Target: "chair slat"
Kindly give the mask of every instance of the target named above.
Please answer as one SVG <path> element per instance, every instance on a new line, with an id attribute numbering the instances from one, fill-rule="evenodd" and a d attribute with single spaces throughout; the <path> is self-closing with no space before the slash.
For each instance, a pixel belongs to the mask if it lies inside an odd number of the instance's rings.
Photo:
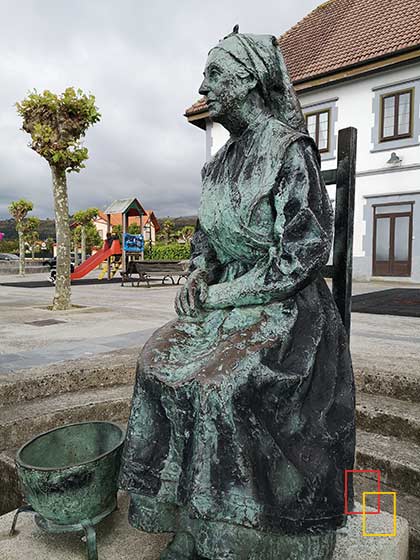
<path id="1" fill-rule="evenodd" d="M 331 170 L 326 170 L 322 171 L 322 175 L 325 185 L 335 185 L 337 180 L 337 169 L 329 169 Z"/>

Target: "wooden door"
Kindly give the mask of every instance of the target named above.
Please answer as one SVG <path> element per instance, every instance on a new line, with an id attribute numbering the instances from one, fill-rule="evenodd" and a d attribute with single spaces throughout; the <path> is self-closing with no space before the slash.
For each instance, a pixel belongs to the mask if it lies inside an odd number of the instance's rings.
<path id="1" fill-rule="evenodd" d="M 412 203 L 398 205 L 398 204 L 379 205 L 374 207 L 374 226 L 373 249 L 373 276 L 411 276 L 412 246 Z"/>

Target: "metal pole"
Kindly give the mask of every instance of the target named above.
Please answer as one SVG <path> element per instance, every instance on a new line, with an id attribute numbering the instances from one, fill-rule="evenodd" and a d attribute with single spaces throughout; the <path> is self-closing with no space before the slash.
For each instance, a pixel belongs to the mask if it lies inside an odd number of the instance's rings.
<path id="1" fill-rule="evenodd" d="M 122 237 L 122 272 L 125 273 L 127 269 L 126 257 L 126 253 L 124 247 L 124 237 L 126 232 L 128 228 L 128 216 L 125 212 L 122 217 L 123 230 Z"/>

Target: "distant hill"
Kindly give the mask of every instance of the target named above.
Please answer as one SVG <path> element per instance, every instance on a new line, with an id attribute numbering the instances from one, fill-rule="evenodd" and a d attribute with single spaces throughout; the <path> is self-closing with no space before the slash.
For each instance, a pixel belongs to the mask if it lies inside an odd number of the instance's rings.
<path id="1" fill-rule="evenodd" d="M 180 229 L 186 226 L 196 226 L 197 216 L 193 215 L 192 216 L 172 217 L 166 217 L 158 218 L 158 221 L 161 226 L 165 220 L 171 220 L 174 224 L 176 229 Z M 39 230 L 40 234 L 40 239 L 44 240 L 48 238 L 51 238 L 55 239 L 55 223 L 53 219 L 42 219 L 41 221 Z M 0 220 L 0 232 L 5 233 L 5 240 L 10 240 L 17 239 L 17 233 L 15 227 L 15 223 L 13 219 L 8 219 L 6 220 Z"/>
<path id="2" fill-rule="evenodd" d="M 40 232 L 40 239 L 44 240 L 48 238 L 55 238 L 55 224 L 54 220 L 50 219 L 42 219 L 40 223 L 39 234 Z M 5 235 L 5 240 L 10 240 L 17 239 L 17 233 L 15 227 L 15 223 L 13 219 L 6 220 L 0 220 L 0 232 L 3 232 Z"/>
<path id="3" fill-rule="evenodd" d="M 168 216 L 166 217 L 158 218 L 158 221 L 161 227 L 166 220 L 170 220 L 174 223 L 175 229 L 179 229 L 186 226 L 195 226 L 196 224 L 197 218 L 196 214 L 191 216 L 173 217 Z"/>

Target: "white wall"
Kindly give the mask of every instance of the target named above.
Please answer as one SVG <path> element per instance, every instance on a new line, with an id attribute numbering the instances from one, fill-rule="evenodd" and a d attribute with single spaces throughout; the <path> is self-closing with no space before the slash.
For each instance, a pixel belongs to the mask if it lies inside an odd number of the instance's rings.
<path id="1" fill-rule="evenodd" d="M 207 161 L 225 144 L 229 137 L 229 132 L 220 124 L 206 119 L 206 159 Z"/>
<path id="2" fill-rule="evenodd" d="M 356 198 L 355 203 L 354 265 L 355 278 L 370 279 L 372 275 L 371 248 L 372 239 L 366 239 L 366 196 L 396 193 L 394 197 L 387 197 L 388 202 L 397 201 L 397 194 L 409 191 L 420 191 L 420 147 L 416 145 L 409 147 L 393 147 L 389 149 L 383 144 L 383 151 L 373 151 L 372 132 L 375 122 L 373 107 L 376 88 L 420 78 L 420 64 L 416 63 L 399 69 L 390 70 L 361 79 L 326 88 L 299 96 L 303 107 L 337 97 L 338 117 L 334 133 L 337 134 L 339 129 L 352 126 L 358 129 Z M 418 256 L 414 252 L 420 250 L 414 240 L 419 218 L 418 213 L 419 209 L 415 207 L 413 241 L 413 273 L 410 281 L 420 281 L 420 270 L 418 270 Z M 403 160 L 401 166 L 395 167 L 387 163 L 393 151 Z M 330 169 L 336 166 L 334 159 L 322 163 L 322 169 Z M 414 119 L 420 120 L 417 103 Z M 330 192 L 333 199 L 334 187 L 330 187 Z"/>
<path id="3" fill-rule="evenodd" d="M 106 224 L 101 220 L 94 220 L 94 222 L 93 222 L 101 238 L 101 239 L 105 240 L 106 238 L 107 228 L 107 224 Z"/>
<path id="4" fill-rule="evenodd" d="M 303 107 L 337 97 L 338 117 L 335 133 L 340 129 L 352 126 L 358 129 L 357 171 L 361 172 L 386 167 L 391 151 L 401 152 L 399 156 L 403 158 L 403 165 L 420 163 L 420 152 L 418 146 L 387 150 L 384 143 L 384 151 L 371 153 L 373 146 L 371 135 L 374 124 L 374 115 L 372 106 L 375 95 L 375 88 L 412 79 L 420 79 L 420 64 L 416 63 L 396 70 L 389 70 L 376 75 L 343 83 L 339 85 L 327 87 L 314 92 L 298 95 Z M 329 161 L 324 164 L 326 169 L 334 167 L 334 161 Z M 420 119 L 420 114 L 416 113 L 415 118 Z"/>

